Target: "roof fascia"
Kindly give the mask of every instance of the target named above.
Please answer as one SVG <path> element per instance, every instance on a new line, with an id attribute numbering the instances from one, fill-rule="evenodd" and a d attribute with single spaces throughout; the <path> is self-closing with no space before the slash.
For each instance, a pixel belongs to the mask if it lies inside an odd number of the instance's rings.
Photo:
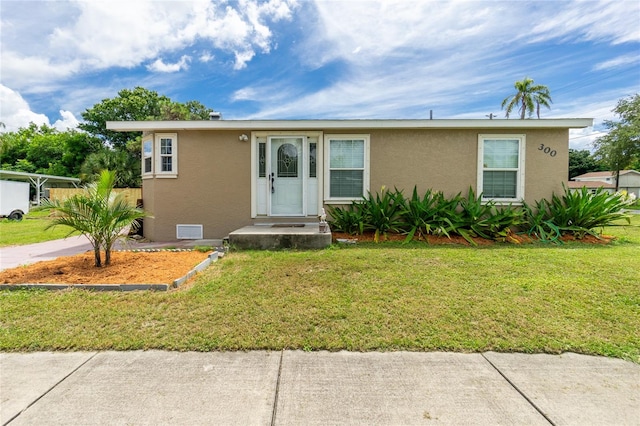
<path id="1" fill-rule="evenodd" d="M 593 125 L 593 118 L 568 118 L 564 119 L 530 119 L 525 120 L 513 119 L 496 119 L 490 120 L 482 119 L 396 120 L 376 120 L 372 119 L 362 120 L 220 120 L 188 121 L 107 121 L 107 129 L 117 131 L 157 131 L 182 130 L 310 130 L 389 129 L 520 129 L 585 128 Z"/>

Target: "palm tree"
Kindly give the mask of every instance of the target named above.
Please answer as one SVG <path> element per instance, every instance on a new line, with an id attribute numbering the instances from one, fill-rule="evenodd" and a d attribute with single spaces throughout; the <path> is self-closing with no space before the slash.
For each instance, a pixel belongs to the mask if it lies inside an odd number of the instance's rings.
<path id="1" fill-rule="evenodd" d="M 124 237 L 121 232 L 130 226 L 137 226 L 136 220 L 147 216 L 142 210 L 133 207 L 127 202 L 123 193 L 112 192 L 117 175 L 113 171 L 103 170 L 100 174 L 98 181 L 85 187 L 85 192 L 71 197 L 65 200 L 55 200 L 46 202 L 45 205 L 57 211 L 60 215 L 55 217 L 47 227 L 47 229 L 58 225 L 64 225 L 72 228 L 70 234 L 74 231 L 78 231 L 86 236 L 92 244 L 94 251 L 95 267 L 102 266 L 100 249 L 105 248 L 105 266 L 110 264 L 112 246 L 118 239 Z"/>
<path id="2" fill-rule="evenodd" d="M 504 109 L 506 105 L 506 117 L 508 118 L 514 108 L 519 106 L 520 118 L 524 119 L 527 114 L 530 118 L 535 108 L 538 120 L 540 117 L 540 105 L 550 108 L 551 101 L 550 92 L 547 86 L 541 85 L 534 85 L 533 79 L 527 77 L 520 81 L 516 81 L 514 86 L 517 91 L 516 94 L 510 96 L 504 99 L 501 106 Z"/>

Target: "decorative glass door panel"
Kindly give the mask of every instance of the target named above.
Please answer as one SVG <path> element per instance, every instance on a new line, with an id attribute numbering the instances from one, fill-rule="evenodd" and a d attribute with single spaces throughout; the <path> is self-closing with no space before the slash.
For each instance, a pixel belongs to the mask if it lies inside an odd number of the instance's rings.
<path id="1" fill-rule="evenodd" d="M 271 199 L 270 207 L 271 215 L 290 216 L 298 216 L 304 214 L 303 203 L 304 180 L 303 167 L 303 138 L 297 137 L 279 137 L 270 139 L 270 170 L 269 181 L 271 194 L 270 201 Z"/>

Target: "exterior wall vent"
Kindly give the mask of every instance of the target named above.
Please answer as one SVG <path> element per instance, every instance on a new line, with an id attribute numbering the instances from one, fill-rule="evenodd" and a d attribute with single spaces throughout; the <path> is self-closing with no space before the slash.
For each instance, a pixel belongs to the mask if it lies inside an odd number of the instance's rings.
<path id="1" fill-rule="evenodd" d="M 203 239 L 203 225 L 189 224 L 176 224 L 176 239 Z"/>

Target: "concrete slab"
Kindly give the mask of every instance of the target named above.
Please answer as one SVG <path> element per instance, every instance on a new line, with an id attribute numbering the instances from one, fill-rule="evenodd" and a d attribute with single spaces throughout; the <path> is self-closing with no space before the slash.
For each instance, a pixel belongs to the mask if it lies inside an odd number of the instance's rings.
<path id="1" fill-rule="evenodd" d="M 10 425 L 56 424 L 130 424 L 143 425 L 182 424 L 186 425 L 209 424 L 241 425 L 256 424 L 265 425 L 270 423 L 277 379 L 280 356 L 278 352 L 217 353 L 183 353 L 156 351 L 136 351 L 132 352 L 104 352 L 97 355 L 75 373 L 15 419 Z"/>
<path id="2" fill-rule="evenodd" d="M 484 355 L 556 425 L 640 425 L 640 365 L 618 359 L 588 356 L 571 353 L 556 355 L 538 354 L 534 355 L 520 354 L 505 354 L 489 352 Z"/>
<path id="3" fill-rule="evenodd" d="M 330 246 L 332 237 L 330 232 L 320 233 L 318 223 L 311 223 L 291 224 L 291 227 L 281 223 L 279 224 L 247 226 L 229 233 L 229 242 L 232 248 L 241 249 L 255 249 L 262 250 L 294 248 L 295 249 L 320 249 Z"/>
<path id="4" fill-rule="evenodd" d="M 0 424 L 4 425 L 11 419 L 32 404 L 93 356 L 96 352 L 82 352 L 66 353 L 41 352 L 37 353 L 0 353 Z"/>
<path id="5" fill-rule="evenodd" d="M 396 352 L 388 353 L 314 352 L 286 351 L 284 355 L 274 424 L 283 425 L 294 424 L 315 425 L 338 424 L 363 425 L 422 425 L 431 423 L 477 425 L 549 424 L 480 354 L 426 353 Z"/>

